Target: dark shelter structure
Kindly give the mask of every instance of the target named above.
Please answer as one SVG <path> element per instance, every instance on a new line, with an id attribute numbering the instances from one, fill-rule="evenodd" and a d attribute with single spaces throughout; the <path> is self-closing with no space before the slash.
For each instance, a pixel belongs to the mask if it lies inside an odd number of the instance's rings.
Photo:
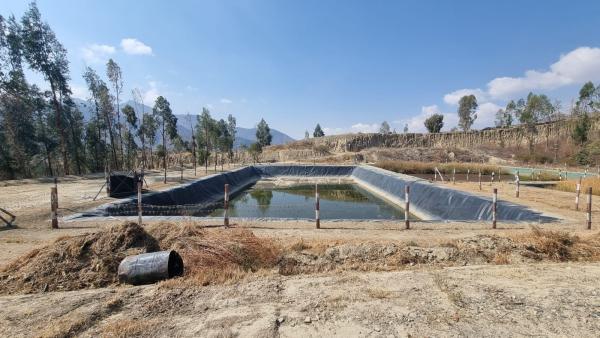
<path id="1" fill-rule="evenodd" d="M 130 172 L 112 172 L 109 176 L 108 186 L 109 188 L 108 193 L 110 197 L 125 197 L 133 195 L 137 192 L 137 187 L 138 181 L 142 179 L 141 175 L 134 171 Z"/>

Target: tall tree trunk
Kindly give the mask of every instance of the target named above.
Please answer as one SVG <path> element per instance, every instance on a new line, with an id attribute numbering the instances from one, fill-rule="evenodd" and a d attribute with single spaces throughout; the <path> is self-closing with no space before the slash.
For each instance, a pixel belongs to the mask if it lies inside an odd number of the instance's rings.
<path id="1" fill-rule="evenodd" d="M 123 146 L 122 128 L 120 120 L 120 104 L 119 97 L 118 88 L 115 87 L 116 99 L 117 106 L 116 106 L 118 134 L 120 147 L 121 159 L 121 163 L 125 166 Z"/>
<path id="2" fill-rule="evenodd" d="M 164 184 L 166 184 L 167 180 L 167 149 L 165 141 L 165 123 L 163 118 L 162 129 L 162 134 L 163 152 L 163 156 L 164 176 Z"/>
<path id="3" fill-rule="evenodd" d="M 64 175 L 70 175 L 69 166 L 68 155 L 66 147 L 66 140 L 62 123 L 62 114 L 61 105 L 58 100 L 56 94 L 56 90 L 54 82 L 50 81 L 51 88 L 53 99 L 53 103 L 55 107 L 55 111 L 56 127 L 59 133 L 60 137 L 60 142 L 61 150 L 63 158 L 63 165 Z"/>
<path id="4" fill-rule="evenodd" d="M 118 169 L 120 168 L 119 163 L 117 158 L 116 147 L 115 149 L 116 144 L 115 139 L 113 133 L 112 124 L 110 120 L 110 116 L 108 116 L 108 112 L 107 112 L 103 115 L 105 115 L 105 119 L 107 124 L 108 131 L 110 139 L 111 147 L 112 151 L 113 163 L 115 168 Z"/>

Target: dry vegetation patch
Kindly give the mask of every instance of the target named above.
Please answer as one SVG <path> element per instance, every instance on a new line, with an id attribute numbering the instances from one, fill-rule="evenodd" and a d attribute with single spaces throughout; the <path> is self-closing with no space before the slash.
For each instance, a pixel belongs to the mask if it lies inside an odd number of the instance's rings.
<path id="1" fill-rule="evenodd" d="M 454 168 L 458 174 L 466 174 L 469 169 L 472 174 L 478 173 L 480 170 L 483 175 L 489 175 L 494 171 L 497 175 L 500 170 L 498 166 L 489 165 L 477 163 L 469 163 L 453 162 L 449 163 L 429 162 L 403 161 L 379 161 L 374 164 L 377 167 L 399 173 L 408 174 L 434 174 L 435 167 L 443 173 L 451 173 Z M 505 174 L 503 171 L 501 174 Z"/>
<path id="2" fill-rule="evenodd" d="M 125 223 L 97 233 L 73 237 L 60 238 L 48 246 L 34 250 L 12 262 L 0 272 L 0 292 L 5 294 L 18 293 L 28 293 L 101 287 L 118 283 L 117 270 L 120 263 L 126 256 L 155 251 L 173 249 L 179 252 L 184 261 L 185 271 L 185 278 L 205 284 L 242 278 L 246 273 L 274 267 L 278 262 L 279 250 L 271 241 L 256 237 L 251 231 L 243 229 L 204 229 L 191 225 L 178 225 L 170 223 L 163 223 L 153 227 L 148 231 L 134 223 Z"/>
<path id="3" fill-rule="evenodd" d="M 585 179 L 582 179 L 581 190 L 580 190 L 582 195 L 587 193 L 588 188 L 592 187 L 592 193 L 595 195 L 600 195 L 600 178 L 596 177 L 590 177 Z M 557 183 L 556 188 L 557 190 L 569 192 L 576 192 L 577 180 L 565 180 Z"/>
<path id="4" fill-rule="evenodd" d="M 159 250 L 158 242 L 153 238 L 141 227 L 134 223 L 125 223 L 101 232 L 73 237 L 64 237 L 58 239 L 50 245 L 34 250 L 12 262 L 0 272 L 0 292 L 5 294 L 18 292 L 25 293 L 64 290 L 72 290 L 106 286 L 117 282 L 117 271 L 119 263 L 127 256 Z"/>

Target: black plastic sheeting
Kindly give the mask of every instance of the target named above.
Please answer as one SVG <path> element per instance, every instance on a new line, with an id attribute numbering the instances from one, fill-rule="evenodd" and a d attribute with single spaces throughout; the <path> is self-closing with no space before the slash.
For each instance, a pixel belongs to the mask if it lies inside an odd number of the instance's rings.
<path id="1" fill-rule="evenodd" d="M 373 190 L 379 190 L 396 200 L 404 202 L 404 191 L 406 184 L 410 185 L 410 195 L 411 211 L 427 220 L 452 220 L 461 221 L 492 220 L 492 200 L 488 198 L 435 185 L 425 180 L 368 166 L 320 165 L 256 165 L 205 177 L 195 181 L 166 191 L 147 194 L 142 197 L 145 215 L 161 215 L 161 211 L 180 212 L 184 215 L 186 210 L 193 209 L 190 214 L 195 216 L 207 214 L 211 210 L 221 206 L 224 198 L 224 185 L 229 183 L 232 196 L 252 185 L 262 178 L 283 176 L 294 177 L 349 177 Z M 507 221 L 526 221 L 547 222 L 557 220 L 523 206 L 498 200 L 497 219 Z M 85 216 L 136 215 L 137 198 L 131 198 L 123 201 L 102 206 L 81 215 Z M 206 209 L 206 213 L 198 212 Z"/>
<path id="2" fill-rule="evenodd" d="M 404 201 L 405 186 L 410 185 L 410 203 L 411 211 L 424 215 L 426 219 L 433 220 L 492 220 L 492 199 L 435 185 L 425 180 L 410 176 L 393 173 L 382 169 L 362 166 L 357 166 L 351 175 L 355 180 L 369 185 L 385 192 L 392 196 Z M 547 222 L 556 220 L 555 218 L 547 216 L 523 206 L 499 200 L 497 206 L 497 220 Z"/>
<path id="3" fill-rule="evenodd" d="M 109 197 L 123 197 L 132 195 L 137 192 L 137 185 L 139 177 L 136 173 L 112 173 L 109 177 Z"/>

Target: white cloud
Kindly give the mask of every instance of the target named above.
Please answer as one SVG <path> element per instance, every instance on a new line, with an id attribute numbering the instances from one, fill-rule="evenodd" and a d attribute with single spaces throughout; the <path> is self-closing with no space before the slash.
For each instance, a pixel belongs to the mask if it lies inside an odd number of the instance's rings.
<path id="1" fill-rule="evenodd" d="M 75 84 L 72 84 L 70 88 L 71 88 L 72 94 L 73 97 L 81 99 L 87 99 L 88 93 L 88 89 L 84 86 L 79 85 Z"/>
<path id="2" fill-rule="evenodd" d="M 460 89 L 445 95 L 444 98 L 444 102 L 450 105 L 458 105 L 459 100 L 464 96 L 469 95 L 475 95 L 479 103 L 480 102 L 484 102 L 488 100 L 488 96 L 485 92 L 478 88 L 474 89 Z"/>
<path id="3" fill-rule="evenodd" d="M 327 135 L 331 135 L 344 134 L 350 132 L 346 129 L 337 127 L 331 128 L 333 127 L 324 127 L 323 130 L 326 136 Z M 308 132 L 312 135 L 312 133 Z"/>
<path id="4" fill-rule="evenodd" d="M 346 134 L 349 133 L 374 133 L 379 131 L 380 124 L 375 123 L 371 124 L 367 123 L 356 123 L 348 128 L 338 127 L 324 127 L 323 130 L 326 135 Z"/>
<path id="5" fill-rule="evenodd" d="M 495 115 L 498 110 L 502 108 L 502 107 L 494 103 L 488 102 L 479 105 L 477 112 L 477 118 L 474 123 L 473 128 L 478 129 L 489 127 L 494 125 Z M 456 112 L 454 114 L 457 120 L 456 125 L 458 121 Z"/>
<path id="6" fill-rule="evenodd" d="M 590 47 L 579 47 L 565 54 L 561 55 L 557 61 L 549 66 L 547 70 L 526 70 L 522 76 L 516 77 L 498 77 L 488 82 L 486 91 L 479 88 L 471 89 L 459 89 L 444 96 L 444 102 L 455 107 L 462 96 L 472 94 L 476 96 L 479 104 L 478 117 L 474 124 L 475 128 L 492 126 L 495 118 L 495 114 L 501 107 L 492 101 L 501 101 L 523 95 L 530 91 L 551 90 L 570 85 L 580 85 L 588 81 L 600 81 L 600 48 Z M 451 115 L 445 114 L 446 117 L 455 116 L 456 114 Z"/>
<path id="7" fill-rule="evenodd" d="M 138 40 L 134 38 L 126 38 L 121 40 L 121 46 L 124 52 L 128 54 L 135 55 L 152 55 L 153 53 L 151 47 Z"/>
<path id="8" fill-rule="evenodd" d="M 549 66 L 549 69 L 544 71 L 534 70 L 526 70 L 523 76 L 515 77 L 500 77 L 493 79 L 487 83 L 487 90 L 475 89 L 461 89 L 445 95 L 443 100 L 450 105 L 456 105 L 461 96 L 473 94 L 477 97 L 479 103 L 483 103 L 488 102 L 492 99 L 508 99 L 517 95 L 523 95 L 530 91 L 545 90 L 552 90 L 565 86 L 575 84 L 582 84 L 588 81 L 600 81 L 600 48 L 586 47 L 579 47 L 559 57 L 559 60 Z"/>
<path id="9" fill-rule="evenodd" d="M 221 98 L 220 101 L 221 103 L 226 104 L 231 104 L 232 102 L 232 100 L 225 98 Z"/>
<path id="10" fill-rule="evenodd" d="M 116 48 L 112 46 L 108 45 L 96 44 L 92 44 L 86 46 L 81 49 L 82 55 L 84 59 L 87 63 L 102 63 L 106 61 L 108 57 L 116 52 Z"/>
<path id="11" fill-rule="evenodd" d="M 351 130 L 354 132 L 370 133 L 374 133 L 379 131 L 380 124 L 379 124 L 358 123 L 351 126 Z"/>
<path id="12" fill-rule="evenodd" d="M 148 84 L 148 89 L 143 92 L 143 97 L 144 103 L 145 103 L 150 106 L 153 106 L 156 99 L 160 94 L 159 93 L 159 83 L 155 81 L 150 81 Z"/>
<path id="13" fill-rule="evenodd" d="M 488 90 L 491 96 L 498 98 L 506 98 L 510 96 L 535 90 L 552 90 L 566 85 L 583 83 L 587 81 L 596 81 L 600 80 L 600 48 L 580 47 L 564 55 L 560 56 L 559 60 L 550 66 L 548 71 L 527 70 L 523 77 L 502 77 L 494 79 L 488 83 Z"/>

